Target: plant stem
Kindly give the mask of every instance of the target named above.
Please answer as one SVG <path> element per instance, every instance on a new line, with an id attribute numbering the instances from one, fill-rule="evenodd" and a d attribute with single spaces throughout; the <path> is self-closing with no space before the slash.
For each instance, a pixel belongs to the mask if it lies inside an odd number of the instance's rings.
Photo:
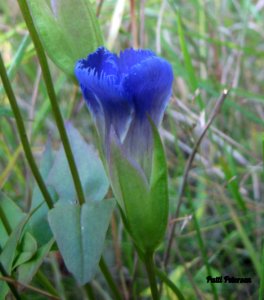
<path id="1" fill-rule="evenodd" d="M 264 245 L 262 246 L 261 261 L 261 269 L 260 280 L 259 291 L 259 295 L 258 299 L 261 300 L 263 299 L 264 291 Z"/>
<path id="2" fill-rule="evenodd" d="M 51 294 L 53 294 L 55 296 L 59 296 L 58 292 L 53 286 L 50 282 L 49 280 L 41 270 L 40 272 L 40 268 L 36 274 L 36 277 L 45 290 Z"/>
<path id="3" fill-rule="evenodd" d="M 103 258 L 102 256 L 101 259 L 99 263 L 100 268 L 111 290 L 114 296 L 114 299 L 118 300 L 122 300 L 122 297 L 117 286 L 116 285 L 111 275 Z"/>
<path id="4" fill-rule="evenodd" d="M 64 125 L 62 116 L 58 106 L 57 98 L 55 92 L 50 73 L 46 56 L 37 32 L 34 25 L 26 0 L 19 0 L 18 3 L 19 5 L 28 29 L 34 44 L 40 64 L 42 71 L 43 77 L 45 82 L 51 105 L 55 119 L 61 138 L 62 142 L 69 165 L 73 180 L 76 190 L 78 198 L 79 204 L 81 205 L 85 203 L 85 198 L 80 179 L 78 172 L 71 149 L 67 134 Z M 103 273 L 117 300 L 121 300 L 122 298 L 119 293 L 119 291 L 114 282 L 111 275 L 102 259 L 101 259 L 100 263 L 100 267 Z"/>
<path id="5" fill-rule="evenodd" d="M 13 91 L 9 80 L 7 75 L 3 60 L 0 53 L 0 74 L 4 88 L 5 90 L 11 106 L 16 122 L 18 131 L 24 151 L 27 160 L 37 183 L 49 208 L 53 207 L 52 199 L 49 193 L 42 177 L 39 171 L 33 156 L 28 138 L 26 132 L 22 117 L 20 113 L 18 105 Z"/>
<path id="6" fill-rule="evenodd" d="M 183 202 L 183 197 L 188 177 L 193 161 L 200 145 L 208 130 L 213 122 L 215 118 L 219 113 L 222 106 L 230 90 L 224 89 L 222 93 L 216 102 L 216 103 L 204 128 L 197 141 L 194 147 L 190 156 L 189 157 L 184 170 L 183 177 L 178 194 L 177 201 L 177 205 L 175 214 L 173 216 L 174 220 L 178 218 L 182 202 Z M 166 250 L 164 253 L 164 266 L 166 269 L 166 267 L 168 263 L 174 237 L 174 235 L 176 227 L 176 222 L 174 222 L 170 231 L 168 239 L 168 245 Z"/>
<path id="7" fill-rule="evenodd" d="M 259 289 L 259 295 L 258 299 L 261 300 L 264 294 L 264 244 L 262 244 L 261 257 L 261 268 Z M 262 160 L 264 163 L 264 140 L 262 140 Z M 264 175 L 264 166 L 263 164 L 262 175 L 262 179 Z"/>
<path id="8" fill-rule="evenodd" d="M 148 277 L 150 285 L 152 296 L 153 300 L 159 300 L 159 295 L 157 287 L 155 272 L 155 266 L 153 258 L 153 254 L 152 252 L 150 253 L 146 253 L 144 256 L 144 261 Z"/>
<path id="9" fill-rule="evenodd" d="M 184 296 L 183 295 L 179 289 L 170 279 L 166 274 L 157 268 L 155 268 L 155 271 L 158 277 L 171 289 L 178 298 L 178 300 L 185 300 Z"/>
<path id="10" fill-rule="evenodd" d="M 204 244 L 203 238 L 201 232 L 201 231 L 194 207 L 191 196 L 189 188 L 187 189 L 186 187 L 188 200 L 192 213 L 192 217 L 194 222 L 194 226 L 196 230 L 197 234 L 198 244 L 200 248 L 202 256 L 207 273 L 210 276 L 212 276 L 212 272 L 210 264 L 207 257 L 206 248 Z M 217 290 L 214 284 L 212 283 L 211 282 L 211 286 L 213 297 L 216 300 L 220 299 L 218 297 Z"/>
<path id="11" fill-rule="evenodd" d="M 91 283 L 87 283 L 84 287 L 85 290 L 89 300 L 93 300 L 97 299 L 95 297 Z"/>
<path id="12" fill-rule="evenodd" d="M 59 131 L 62 142 L 69 165 L 78 198 L 79 204 L 81 205 L 85 203 L 85 198 L 80 179 L 68 138 L 64 125 L 63 119 L 58 105 L 57 99 L 52 80 L 49 68 L 47 59 L 42 45 L 32 19 L 27 2 L 24 0 L 19 0 L 18 3 L 19 5 L 28 29 L 34 44 L 39 61 L 42 71 L 43 76 L 49 97 L 51 105 L 55 119 L 57 127 Z"/>
<path id="13" fill-rule="evenodd" d="M 4 211 L 2 207 L 0 205 L 0 219 L 3 225 L 3 226 L 9 236 L 12 233 L 12 229 L 8 219 L 6 216 Z"/>

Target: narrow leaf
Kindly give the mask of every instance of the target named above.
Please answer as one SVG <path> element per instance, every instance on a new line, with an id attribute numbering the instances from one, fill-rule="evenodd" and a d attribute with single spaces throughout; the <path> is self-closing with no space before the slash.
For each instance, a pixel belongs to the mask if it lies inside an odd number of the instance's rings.
<path id="1" fill-rule="evenodd" d="M 35 239 L 30 233 L 26 232 L 18 248 L 17 249 L 18 252 L 17 257 L 13 265 L 13 269 L 22 264 L 28 261 L 34 256 L 37 251 L 37 243 Z"/>
<path id="2" fill-rule="evenodd" d="M 168 184 L 167 171 L 167 167 L 166 158 L 161 139 L 158 131 L 154 123 L 149 119 L 152 128 L 153 142 L 153 146 L 152 169 L 150 183 L 150 196 L 149 196 L 152 208 L 152 217 L 159 221 L 156 222 L 155 235 L 157 240 L 156 243 L 159 244 L 164 236 L 167 227 L 169 208 Z"/>
<path id="3" fill-rule="evenodd" d="M 17 226 L 12 232 L 12 233 L 8 239 L 0 255 L 0 261 L 7 274 L 10 275 L 12 270 L 12 265 L 15 258 L 16 251 L 17 245 L 21 237 L 22 231 L 25 225 L 28 220 L 28 216 L 24 217 L 23 217 L 19 224 Z M 0 280 L 0 300 L 5 299 L 5 296 L 8 291 L 8 288 L 5 282 Z"/>
<path id="4" fill-rule="evenodd" d="M 48 243 L 39 248 L 35 254 L 30 260 L 23 264 L 18 267 L 18 281 L 24 284 L 29 284 L 41 265 L 46 256 L 49 252 L 54 242 L 54 239 L 51 239 Z"/>

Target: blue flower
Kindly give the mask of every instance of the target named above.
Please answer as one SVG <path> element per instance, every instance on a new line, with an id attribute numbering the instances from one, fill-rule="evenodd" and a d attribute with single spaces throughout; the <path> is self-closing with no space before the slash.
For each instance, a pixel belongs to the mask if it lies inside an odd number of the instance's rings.
<path id="1" fill-rule="evenodd" d="M 151 153 L 152 145 L 151 127 L 148 118 L 151 118 L 155 125 L 159 126 L 163 117 L 164 111 L 171 95 L 172 89 L 173 74 L 171 65 L 165 60 L 155 55 L 152 51 L 146 50 L 141 50 L 127 49 L 120 53 L 120 57 L 112 53 L 102 46 L 86 58 L 78 61 L 75 68 L 75 73 L 82 89 L 83 95 L 94 118 L 107 153 L 109 149 L 109 144 L 113 134 L 123 148 L 127 156 L 140 164 L 147 153 Z"/>
<path id="2" fill-rule="evenodd" d="M 124 223 L 137 247 L 144 253 L 152 253 L 159 244 L 164 236 L 167 227 L 168 213 L 168 202 L 167 169 L 165 155 L 157 129 L 161 122 L 172 91 L 173 74 L 171 66 L 167 61 L 156 56 L 152 51 L 128 49 L 122 52 L 118 56 L 101 47 L 84 59 L 78 61 L 75 68 L 75 73 L 80 85 L 87 104 L 95 120 L 104 148 L 107 169 L 113 192 L 121 210 Z"/>

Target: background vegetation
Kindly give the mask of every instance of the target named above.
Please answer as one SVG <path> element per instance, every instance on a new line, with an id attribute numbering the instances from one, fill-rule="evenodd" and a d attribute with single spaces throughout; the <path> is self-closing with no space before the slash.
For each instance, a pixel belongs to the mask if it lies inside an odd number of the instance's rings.
<path id="1" fill-rule="evenodd" d="M 195 0 L 185 1 L 151 0 L 145 1 L 105 0 L 94 3 L 108 48 L 116 52 L 131 46 L 151 49 L 171 62 L 175 73 L 174 93 L 166 113 L 161 132 L 166 149 L 169 169 L 171 228 L 176 222 L 176 230 L 167 267 L 171 279 L 181 290 L 187 299 L 259 299 L 263 299 L 260 287 L 263 270 L 261 259 L 263 239 L 263 169 L 262 148 L 264 121 L 264 0 L 241 0 Z M 2 0 L 0 4 L 0 47 L 27 129 L 35 157 L 39 160 L 48 141 L 56 148 L 61 145 L 34 48 L 16 2 L 12 0 Z M 0 190 L 20 206 L 27 213 L 31 204 L 34 181 L 23 153 L 10 107 L 2 86 L 0 86 Z M 105 256 L 111 271 L 125 298 L 149 297 L 150 293 L 145 272 L 137 257 L 130 239 L 123 229 L 118 210 L 112 218 L 105 248 Z M 61 111 L 65 120 L 70 120 L 88 142 L 96 144 L 91 117 L 83 102 L 77 85 L 49 61 Z M 83 290 L 77 286 L 71 275 L 67 273 L 57 252 L 51 252 L 41 266 L 41 271 L 56 289 L 62 299 L 86 299 Z M 175 217 L 179 191 L 186 163 L 220 95 L 225 88 L 230 89 L 229 95 L 199 148 L 188 175 L 188 183 L 182 198 L 180 214 Z M 251 277 L 252 284 L 207 284 L 206 277 L 210 274 L 217 276 Z M 41 291 L 34 292 L 31 287 L 23 290 L 25 299 L 46 299 L 42 292 L 49 290 L 38 275 L 30 284 Z M 110 294 L 99 272 L 92 283 L 98 299 L 109 299 Z M 157 252 L 156 259 L 158 265 L 162 266 L 168 242 L 168 236 Z M 163 288 L 163 299 L 178 299 L 167 288 Z"/>

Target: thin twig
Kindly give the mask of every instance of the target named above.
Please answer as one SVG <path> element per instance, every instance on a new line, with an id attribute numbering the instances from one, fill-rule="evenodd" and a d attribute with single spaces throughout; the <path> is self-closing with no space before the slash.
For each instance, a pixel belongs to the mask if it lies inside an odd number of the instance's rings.
<path id="1" fill-rule="evenodd" d="M 15 286 L 20 286 L 27 289 L 31 290 L 45 296 L 49 297 L 51 299 L 60 300 L 60 298 L 47 292 L 33 286 L 24 284 L 13 279 L 9 277 L 5 276 L 0 276 L 0 280 L 2 280 Z"/>
<path id="2" fill-rule="evenodd" d="M 138 48 L 138 41 L 137 24 L 137 20 L 135 12 L 135 0 L 130 0 L 130 8 L 131 22 L 132 40 L 132 45 L 134 48 Z"/>
<path id="3" fill-rule="evenodd" d="M 208 175 L 213 174 L 222 179 L 225 178 L 223 173 L 220 168 L 214 167 L 211 164 L 205 157 L 197 153 L 195 157 L 195 158 L 197 161 L 202 163 L 206 168 L 206 171 Z M 163 129 L 161 129 L 161 132 L 165 139 L 172 143 L 177 143 L 179 148 L 185 153 L 189 155 L 192 153 L 192 148 L 180 140 L 175 138 L 171 133 Z"/>
<path id="4" fill-rule="evenodd" d="M 139 38 L 140 48 L 144 48 L 145 40 L 145 4 L 146 0 L 141 0 L 140 3 L 140 21 Z"/>
<path id="5" fill-rule="evenodd" d="M 209 119 L 200 136 L 197 141 L 189 158 L 186 164 L 183 176 L 183 178 L 179 191 L 176 211 L 174 217 L 173 215 L 173 219 L 178 218 L 180 210 L 181 205 L 183 200 L 183 196 L 189 172 L 198 149 L 200 145 L 210 126 L 215 118 L 218 114 L 220 110 L 223 103 L 227 96 L 229 91 L 226 88 L 222 93 L 219 99 L 218 99 Z M 165 252 L 164 259 L 164 267 L 166 268 L 170 254 L 171 249 L 175 230 L 176 228 L 176 223 L 173 223 L 169 236 L 169 239 L 167 249 Z"/>
<path id="6" fill-rule="evenodd" d="M 196 295 L 197 299 L 201 300 L 202 299 L 203 299 L 202 295 L 196 284 L 190 271 L 186 264 L 185 260 L 181 254 L 180 250 L 179 249 L 177 244 L 175 248 L 176 249 L 176 253 L 180 261 L 180 262 L 184 269 L 186 276 L 187 276 L 190 283 Z"/>
<path id="7" fill-rule="evenodd" d="M 16 284 L 14 284 L 10 282 L 6 281 L 7 284 L 15 299 L 17 300 L 21 300 L 21 298 L 19 294 L 15 285 Z M 4 267 L 1 262 L 0 260 L 0 271 L 4 276 L 8 276 L 8 275 Z M 0 247 L 0 252 L 2 252 L 2 250 Z M 0 279 L 1 281 L 1 277 L 0 275 Z"/>
<path id="8" fill-rule="evenodd" d="M 98 6 L 97 4 L 96 14 L 97 19 L 100 15 L 102 7 L 104 0 L 100 0 Z"/>
<path id="9" fill-rule="evenodd" d="M 161 30 L 163 18 L 164 12 L 165 10 L 166 0 L 163 0 L 159 11 L 157 24 L 156 29 L 156 51 L 159 55 L 161 52 Z"/>
<path id="10" fill-rule="evenodd" d="M 251 157 L 253 156 L 256 160 L 258 159 L 256 155 L 255 155 L 239 143 L 229 136 L 212 125 L 210 128 L 213 134 L 212 137 L 218 145 L 222 146 L 224 142 L 226 142 L 230 144 L 230 146 L 238 148 L 241 152 L 245 153 L 249 156 Z M 173 98 L 173 100 L 184 112 L 188 114 L 188 116 L 185 115 L 180 113 L 173 110 L 172 110 L 167 113 L 172 114 L 172 115 L 175 119 L 188 124 L 191 125 L 199 121 L 199 116 L 194 113 L 186 106 L 185 106 L 183 102 L 176 98 Z M 246 160 L 244 156 L 242 160 L 246 162 Z M 241 163 L 235 156 L 234 158 L 240 163 Z"/>

